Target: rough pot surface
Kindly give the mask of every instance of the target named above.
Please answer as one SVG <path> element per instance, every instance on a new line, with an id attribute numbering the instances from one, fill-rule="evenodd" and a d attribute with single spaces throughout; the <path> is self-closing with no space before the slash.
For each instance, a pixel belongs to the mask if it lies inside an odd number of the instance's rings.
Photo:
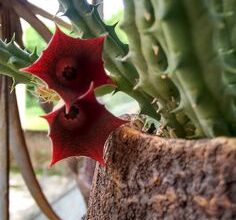
<path id="1" fill-rule="evenodd" d="M 222 137 L 213 139 L 195 140 L 165 139 L 144 134 L 138 131 L 128 127 L 122 127 L 113 133 L 107 144 L 106 157 L 107 168 L 97 167 L 95 175 L 86 220 L 104 219 L 120 220 L 127 219 L 138 219 L 142 220 L 147 219 L 175 219 L 179 220 L 184 219 L 197 219 L 236 219 L 236 139 L 231 139 Z"/>

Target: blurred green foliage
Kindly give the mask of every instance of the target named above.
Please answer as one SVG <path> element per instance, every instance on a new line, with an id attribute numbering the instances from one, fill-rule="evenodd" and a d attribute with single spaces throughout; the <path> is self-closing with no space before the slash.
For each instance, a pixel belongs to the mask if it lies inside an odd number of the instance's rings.
<path id="1" fill-rule="evenodd" d="M 45 48 L 47 44 L 46 43 L 40 35 L 30 26 L 31 27 L 27 27 L 24 34 L 24 41 L 25 47 L 31 51 L 33 51 L 35 48 L 36 46 L 38 54 L 40 54 L 44 48 Z"/>

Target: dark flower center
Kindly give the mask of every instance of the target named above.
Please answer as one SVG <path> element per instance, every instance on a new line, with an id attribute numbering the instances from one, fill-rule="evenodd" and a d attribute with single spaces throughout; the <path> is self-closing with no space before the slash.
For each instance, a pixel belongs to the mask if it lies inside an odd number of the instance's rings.
<path id="1" fill-rule="evenodd" d="M 69 120 L 69 119 L 73 120 L 74 119 L 78 116 L 79 112 L 79 110 L 76 106 L 72 106 L 67 114 L 65 114 L 65 118 Z"/>
<path id="2" fill-rule="evenodd" d="M 76 68 L 72 66 L 65 66 L 64 70 L 62 72 L 62 76 L 65 80 L 70 81 L 75 80 L 76 78 Z"/>

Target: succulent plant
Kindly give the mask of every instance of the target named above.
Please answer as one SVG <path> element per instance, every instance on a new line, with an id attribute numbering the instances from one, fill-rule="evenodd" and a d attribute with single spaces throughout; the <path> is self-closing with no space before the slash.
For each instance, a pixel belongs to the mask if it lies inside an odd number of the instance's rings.
<path id="1" fill-rule="evenodd" d="M 10 43 L 0 42 L 0 70 L 15 79 L 16 83 L 34 83 L 40 79 L 46 82 L 50 88 L 55 90 L 64 100 L 66 104 L 67 114 L 70 114 L 71 108 L 74 104 L 83 100 L 83 95 L 87 93 L 91 83 L 96 87 L 112 82 L 115 88 L 114 92 L 121 91 L 126 93 L 132 97 L 139 103 L 140 113 L 150 116 L 159 122 L 158 134 L 167 137 L 197 138 L 236 135 L 236 103 L 235 99 L 236 91 L 236 68 L 235 14 L 233 10 L 236 5 L 236 0 L 180 0 L 176 1 L 164 0 L 124 0 L 124 16 L 121 20 L 121 27 L 128 37 L 128 45 L 123 43 L 118 37 L 115 30 L 117 24 L 108 25 L 103 21 L 98 12 L 98 5 L 91 5 L 85 0 L 59 0 L 61 12 L 70 19 L 73 25 L 73 30 L 84 40 L 71 38 L 57 29 L 56 33 L 42 56 L 33 64 L 37 57 L 35 52 L 31 54 L 22 50 L 14 44 L 14 38 Z M 58 77 L 58 72 L 62 72 L 60 68 L 55 68 L 56 65 L 62 66 L 64 72 L 66 66 L 80 66 L 84 73 L 83 78 L 72 82 L 77 85 L 63 84 Z M 27 66 L 23 70 L 30 72 L 36 76 L 23 74 L 19 69 Z M 96 51 L 99 51 L 98 60 L 93 63 L 92 61 Z M 80 60 L 90 49 L 94 54 Z M 63 57 L 63 62 L 58 64 L 56 56 Z M 67 72 L 69 79 L 73 71 L 70 68 Z M 103 70 L 103 62 L 108 74 Z M 99 42 L 96 45 L 88 42 Z M 61 43 L 58 41 L 61 35 Z M 109 75 L 111 81 L 107 80 Z M 48 68 L 51 64 L 53 68 Z"/>
<path id="2" fill-rule="evenodd" d="M 14 41 L 14 35 L 12 39 L 10 42 L 5 42 L 0 39 L 0 68 L 1 74 L 3 74 L 12 77 L 12 78 L 16 84 L 19 83 L 25 83 L 30 84 L 34 82 L 35 78 L 31 76 L 20 71 L 19 70 L 19 69 L 28 65 L 29 65 L 35 61 L 38 57 L 36 49 L 32 52 L 31 53 L 25 50 L 22 50 Z"/>

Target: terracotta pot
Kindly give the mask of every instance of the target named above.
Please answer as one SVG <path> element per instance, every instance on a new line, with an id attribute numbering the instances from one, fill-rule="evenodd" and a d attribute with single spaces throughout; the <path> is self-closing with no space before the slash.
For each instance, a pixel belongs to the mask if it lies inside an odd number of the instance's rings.
<path id="1" fill-rule="evenodd" d="M 91 220 L 122 219 L 138 219 L 143 220 L 166 219 L 189 220 L 194 219 L 198 220 L 205 219 L 236 219 L 236 139 L 222 137 L 213 139 L 194 140 L 172 139 L 166 139 L 141 133 L 141 132 L 128 127 L 123 127 L 114 132 L 108 141 L 105 155 L 107 166 L 103 167 L 97 166 L 93 182 L 86 219 Z"/>

